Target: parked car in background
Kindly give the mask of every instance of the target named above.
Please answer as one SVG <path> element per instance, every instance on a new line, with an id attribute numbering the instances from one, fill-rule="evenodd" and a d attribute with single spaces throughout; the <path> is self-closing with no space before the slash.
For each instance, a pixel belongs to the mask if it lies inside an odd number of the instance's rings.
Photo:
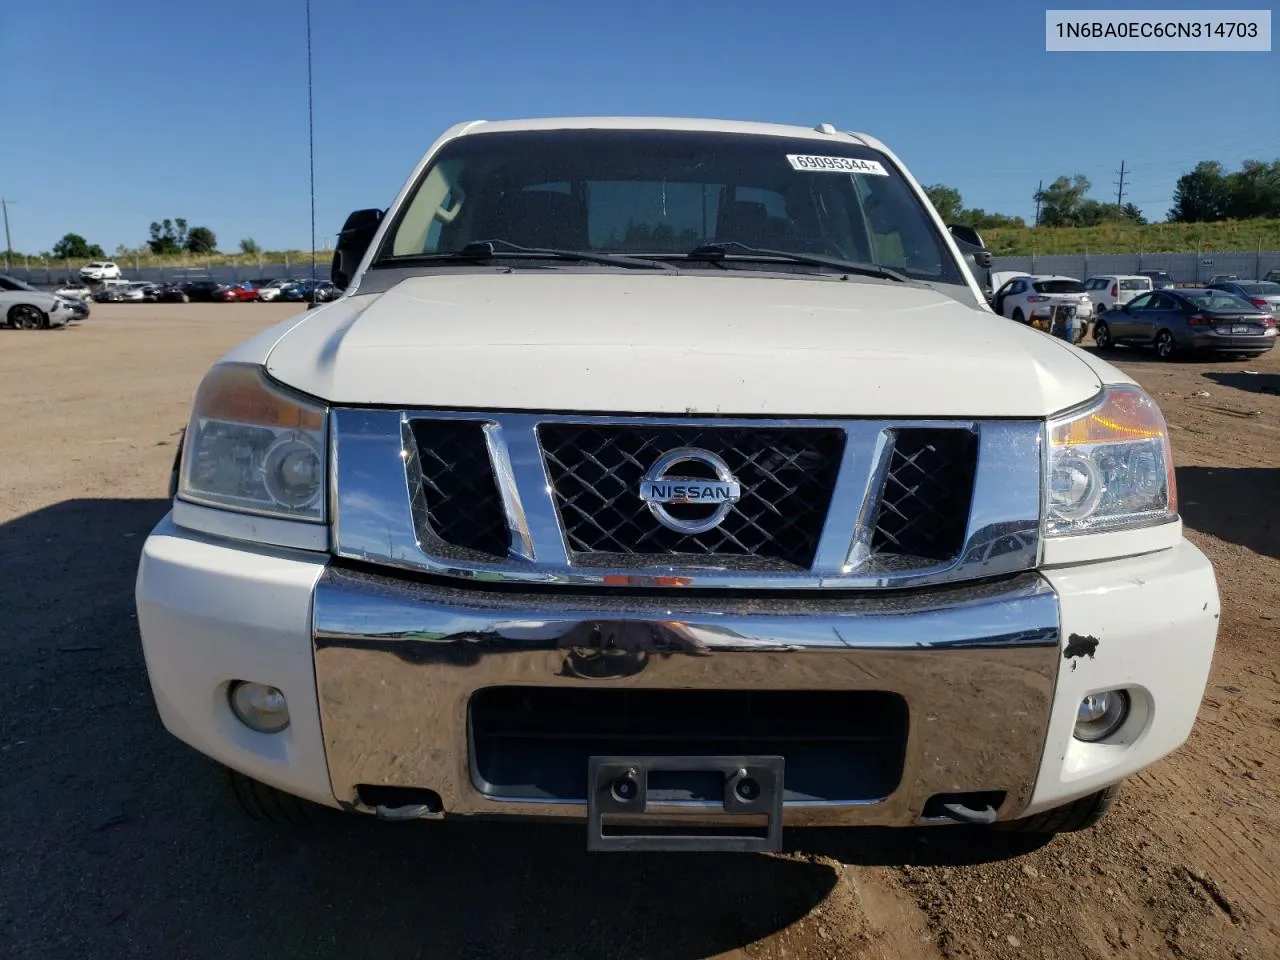
<path id="1" fill-rule="evenodd" d="M 159 285 L 156 292 L 156 298 L 157 302 L 165 303 L 178 302 L 189 302 L 189 298 L 183 289 L 185 285 L 183 282 L 170 282 Z"/>
<path id="2" fill-rule="evenodd" d="M 0 286 L 0 323 L 18 329 L 40 329 L 65 325 L 72 318 L 70 310 L 64 300 L 52 293 L 38 290 L 15 278 L 2 276 Z"/>
<path id="3" fill-rule="evenodd" d="M 92 291 L 87 285 L 80 283 L 69 282 L 54 289 L 53 293 L 58 296 L 86 300 L 92 296 Z"/>
<path id="4" fill-rule="evenodd" d="M 1269 270 L 1262 278 L 1263 281 L 1272 282 L 1280 282 L 1280 270 Z"/>
<path id="5" fill-rule="evenodd" d="M 1084 281 L 1084 288 L 1091 300 L 1096 314 L 1127 302 L 1142 293 L 1153 290 L 1153 282 L 1150 277 L 1139 275 L 1104 275 L 1089 278 Z"/>
<path id="6" fill-rule="evenodd" d="M 152 284 L 144 282 L 133 282 L 127 284 L 121 288 L 122 300 L 127 301 L 142 302 L 146 300 Z"/>
<path id="7" fill-rule="evenodd" d="M 1152 282 L 1154 289 L 1166 289 L 1175 287 L 1175 283 L 1168 273 L 1162 270 L 1157 270 L 1149 269 L 1136 271 L 1136 275 L 1148 277 Z"/>
<path id="8" fill-rule="evenodd" d="M 184 282 L 180 286 L 181 291 L 185 296 L 184 302 L 195 302 L 200 301 L 211 302 L 216 300 L 218 296 L 227 286 L 212 280 L 193 280 Z"/>
<path id="9" fill-rule="evenodd" d="M 0 292 L 29 293 L 53 296 L 60 300 L 70 315 L 70 320 L 83 320 L 89 315 L 89 307 L 83 298 L 65 296 L 56 291 L 51 292 L 41 290 L 29 283 L 7 275 L 0 275 Z M 1 315 L 0 323 L 7 322 Z"/>
<path id="10" fill-rule="evenodd" d="M 1077 309 L 1077 316 L 1087 323 L 1093 316 L 1092 302 L 1081 281 L 1066 276 L 1049 275 L 1045 276 L 1020 276 L 1006 283 L 994 294 L 992 306 L 996 313 L 1022 323 L 1030 323 L 1047 320 L 1056 305 L 1074 305 Z"/>
<path id="11" fill-rule="evenodd" d="M 100 281 L 122 278 L 122 271 L 116 263 L 108 261 L 95 261 L 87 264 L 78 271 L 82 279 L 90 281 Z"/>
<path id="12" fill-rule="evenodd" d="M 79 322 L 88 318 L 91 312 L 88 298 L 61 297 L 70 315 L 69 322 Z"/>
<path id="13" fill-rule="evenodd" d="M 1253 305 L 1274 314 L 1280 313 L 1280 283 L 1265 281 L 1236 281 L 1210 284 L 1207 289 L 1215 289 L 1230 293 L 1245 299 Z"/>
<path id="14" fill-rule="evenodd" d="M 115 285 L 105 285 L 98 288 L 92 295 L 92 300 L 99 303 L 116 302 L 120 302 L 125 299 L 123 287 Z"/>
<path id="15" fill-rule="evenodd" d="M 294 284 L 295 281 L 288 279 L 271 279 L 264 282 L 257 290 L 258 300 L 266 302 L 272 301 L 280 298 L 285 290 Z"/>
<path id="16" fill-rule="evenodd" d="M 318 281 L 313 284 L 309 279 L 295 283 L 283 290 L 282 298 L 289 301 L 322 303 L 336 300 L 342 293 L 331 282 Z"/>
<path id="17" fill-rule="evenodd" d="M 1152 347 L 1161 359 L 1170 360 L 1181 352 L 1198 351 L 1254 357 L 1273 349 L 1277 334 L 1276 320 L 1273 314 L 1223 290 L 1202 288 L 1166 289 L 1144 294 L 1099 318 L 1094 329 L 1094 340 L 1098 347 L 1106 348 L 1114 345 Z"/>
<path id="18" fill-rule="evenodd" d="M 256 292 L 247 281 L 239 284 L 225 286 L 214 294 L 214 299 L 223 302 L 247 302 L 256 300 Z"/>
<path id="19" fill-rule="evenodd" d="M 1210 286 L 1223 283 L 1238 281 L 1239 279 L 1238 275 L 1234 274 L 1218 274 L 1211 277 L 1206 286 Z"/>

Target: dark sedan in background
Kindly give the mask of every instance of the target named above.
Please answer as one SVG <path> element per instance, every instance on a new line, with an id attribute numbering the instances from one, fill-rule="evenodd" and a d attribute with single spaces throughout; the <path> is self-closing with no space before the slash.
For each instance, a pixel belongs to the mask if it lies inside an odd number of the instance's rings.
<path id="1" fill-rule="evenodd" d="M 157 301 L 162 302 L 193 302 L 202 301 L 211 302 L 217 300 L 220 293 L 226 289 L 226 285 L 210 280 L 193 280 L 172 284 L 166 284 L 157 294 Z"/>
<path id="2" fill-rule="evenodd" d="M 1265 281 L 1230 281 L 1206 285 L 1211 289 L 1220 290 L 1237 296 L 1248 301 L 1254 306 L 1276 315 L 1280 308 L 1280 283 Z"/>
<path id="3" fill-rule="evenodd" d="M 280 299 L 296 302 L 302 301 L 316 303 L 323 303 L 338 299 L 341 294 L 340 290 L 330 282 L 313 282 L 309 280 L 304 280 L 284 289 Z"/>
<path id="4" fill-rule="evenodd" d="M 1213 354 L 1255 357 L 1272 349 L 1278 336 L 1275 315 L 1225 290 L 1204 288 L 1158 290 L 1140 296 L 1117 308 L 1105 313 L 1095 326 L 1094 339 L 1098 347 L 1123 346 L 1153 347 L 1160 358 L 1168 360 L 1183 352 L 1204 352 Z"/>

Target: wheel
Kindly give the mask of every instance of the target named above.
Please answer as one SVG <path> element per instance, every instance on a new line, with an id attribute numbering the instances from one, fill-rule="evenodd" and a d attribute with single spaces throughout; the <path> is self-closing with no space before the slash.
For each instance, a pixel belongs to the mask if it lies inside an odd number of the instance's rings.
<path id="1" fill-rule="evenodd" d="M 11 326 L 17 329 L 25 329 L 29 330 L 40 329 L 46 326 L 46 320 L 42 312 L 37 308 L 28 304 L 17 304 L 8 312 L 8 321 Z"/>
<path id="2" fill-rule="evenodd" d="M 1096 347 L 1104 350 L 1113 347 L 1108 325 L 1103 321 L 1098 321 L 1095 326 L 1093 336 Z"/>
<path id="3" fill-rule="evenodd" d="M 1176 345 L 1172 334 L 1167 330 L 1161 330 L 1157 335 L 1155 341 L 1155 347 L 1158 357 L 1162 360 L 1173 360 L 1176 350 Z"/>
<path id="4" fill-rule="evenodd" d="M 1079 799 L 1063 806 L 1023 819 L 999 823 L 994 826 L 1001 830 L 1018 833 L 1052 834 L 1079 831 L 1093 827 L 1107 814 L 1119 792 L 1120 784 L 1115 784 L 1099 792 Z"/>
<path id="5" fill-rule="evenodd" d="M 181 303 L 187 303 L 191 302 L 191 297 L 187 294 L 183 293 L 181 296 Z"/>
<path id="6" fill-rule="evenodd" d="M 227 767 L 228 780 L 233 797 L 237 805 L 246 816 L 255 821 L 292 826 L 316 826 L 329 811 L 325 808 L 274 788 Z"/>
<path id="7" fill-rule="evenodd" d="M 1015 308 L 1012 315 L 1012 320 L 1019 323 L 1026 323 L 1025 316 L 1020 308 Z"/>

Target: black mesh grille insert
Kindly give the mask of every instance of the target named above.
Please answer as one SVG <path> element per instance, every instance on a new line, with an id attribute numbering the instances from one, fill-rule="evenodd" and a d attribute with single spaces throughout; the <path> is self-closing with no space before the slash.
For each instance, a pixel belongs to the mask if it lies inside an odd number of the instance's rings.
<path id="1" fill-rule="evenodd" d="M 844 445 L 843 430 L 827 428 L 634 427 L 543 424 L 539 435 L 570 549 L 578 554 L 617 555 L 724 555 L 773 561 L 787 567 L 808 568 L 812 563 L 827 513 Z M 685 534 L 663 526 L 639 497 L 640 480 L 661 454 L 680 447 L 700 448 L 721 456 L 742 487 L 741 497 L 718 527 L 702 534 Z M 702 505 L 668 506 L 673 515 L 704 516 L 711 508 Z M 700 476 L 700 465 L 685 463 L 675 471 L 684 476 Z"/>
<path id="2" fill-rule="evenodd" d="M 476 421 L 437 419 L 418 419 L 410 423 L 417 446 L 421 472 L 426 520 L 432 534 L 447 544 L 491 558 L 507 558 L 509 534 L 504 511 L 493 474 L 481 423 Z"/>
<path id="3" fill-rule="evenodd" d="M 960 554 L 968 521 L 978 454 L 978 437 L 968 429 L 903 429 L 896 432 L 895 445 L 883 488 L 872 544 L 872 554 L 882 557 L 893 555 L 912 561 L 946 562 Z"/>

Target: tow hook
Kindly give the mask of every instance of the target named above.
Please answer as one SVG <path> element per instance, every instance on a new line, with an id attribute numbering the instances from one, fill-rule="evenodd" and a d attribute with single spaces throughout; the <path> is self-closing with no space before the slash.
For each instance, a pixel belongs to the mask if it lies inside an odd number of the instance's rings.
<path id="1" fill-rule="evenodd" d="M 950 820 L 966 824 L 979 825 L 989 825 L 995 823 L 998 818 L 998 809 L 1004 804 L 1006 797 L 1005 793 L 997 791 L 973 791 L 960 793 L 939 794 L 929 798 L 924 807 L 922 817 L 926 820 Z"/>
<path id="2" fill-rule="evenodd" d="M 944 803 L 940 805 L 941 810 L 948 816 L 959 822 L 969 824 L 989 825 L 995 822 L 997 818 L 997 811 L 989 805 L 981 809 L 973 808 L 961 803 Z"/>
<path id="3" fill-rule="evenodd" d="M 442 817 L 442 813 L 431 809 L 429 804 L 410 804 L 409 805 L 397 806 L 378 805 L 374 809 L 375 814 L 378 819 L 392 821 L 402 821 L 420 819 L 437 819 Z"/>

